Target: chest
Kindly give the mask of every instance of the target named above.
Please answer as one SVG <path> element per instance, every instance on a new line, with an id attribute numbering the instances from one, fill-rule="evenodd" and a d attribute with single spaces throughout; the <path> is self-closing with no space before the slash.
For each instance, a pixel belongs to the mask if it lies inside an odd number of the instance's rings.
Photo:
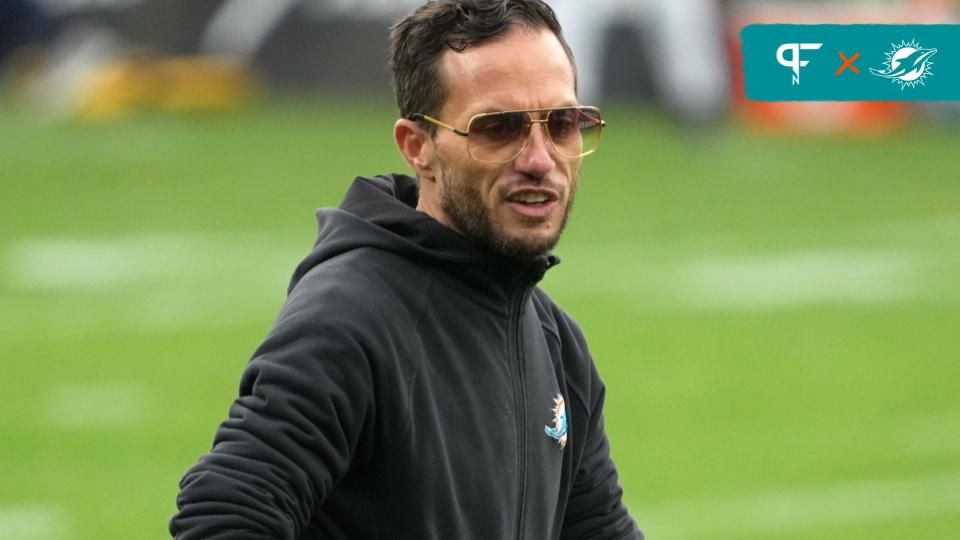
<path id="1" fill-rule="evenodd" d="M 478 538 L 550 538 L 557 532 L 572 468 L 566 446 L 569 431 L 566 392 L 558 368 L 560 362 L 554 337 L 543 329 L 534 309 L 528 304 L 503 317 L 479 309 L 454 311 L 439 309 L 425 313 L 416 330 L 417 369 L 390 416 L 397 425 L 390 425 L 377 453 L 384 486 L 416 486 L 415 496 L 386 495 L 407 509 L 400 514 L 428 515 L 439 531 L 477 531 Z"/>

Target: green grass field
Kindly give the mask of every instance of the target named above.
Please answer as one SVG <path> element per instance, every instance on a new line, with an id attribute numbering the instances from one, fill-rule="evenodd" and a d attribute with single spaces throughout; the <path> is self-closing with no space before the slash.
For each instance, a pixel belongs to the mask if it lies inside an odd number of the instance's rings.
<path id="1" fill-rule="evenodd" d="M 587 160 L 574 214 L 558 253 L 564 259 L 543 285 L 583 326 L 608 387 L 607 422 L 629 507 L 651 540 L 955 539 L 960 536 L 960 180 L 957 164 L 960 133 L 917 127 L 892 137 L 768 137 L 731 127 L 691 133 L 648 113 L 622 107 L 606 111 L 610 124 L 601 151 Z M 106 125 L 44 124 L 22 111 L 0 108 L 0 513 L 0 539 L 164 538 L 181 474 L 204 452 L 235 394 L 240 373 L 283 300 L 287 277 L 313 240 L 315 207 L 335 205 L 353 176 L 405 169 L 391 142 L 393 108 L 387 102 L 314 99 L 270 102 L 234 116 L 144 117 Z"/>

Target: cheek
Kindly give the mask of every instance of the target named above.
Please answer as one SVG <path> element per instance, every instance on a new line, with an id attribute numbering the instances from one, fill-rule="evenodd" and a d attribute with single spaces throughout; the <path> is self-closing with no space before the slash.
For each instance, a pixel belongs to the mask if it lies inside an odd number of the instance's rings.
<path id="1" fill-rule="evenodd" d="M 561 201 L 564 203 L 572 197 L 576 189 L 577 176 L 578 168 L 576 163 L 572 163 L 565 161 L 557 161 L 552 177 L 558 187 L 562 186 Z"/>
<path id="2" fill-rule="evenodd" d="M 474 177 L 477 182 L 478 189 L 482 194 L 484 199 L 490 204 L 495 204 L 502 201 L 500 189 L 509 181 L 510 177 L 509 173 L 502 169 L 480 168 L 474 171 Z"/>

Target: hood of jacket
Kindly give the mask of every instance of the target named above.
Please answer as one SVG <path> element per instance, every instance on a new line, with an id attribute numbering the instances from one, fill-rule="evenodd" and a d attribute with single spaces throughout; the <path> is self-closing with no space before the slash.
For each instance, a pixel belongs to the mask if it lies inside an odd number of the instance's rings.
<path id="1" fill-rule="evenodd" d="M 531 260 L 509 258 L 480 247 L 457 232 L 416 209 L 419 197 L 418 180 L 400 173 L 370 177 L 356 177 L 338 208 L 324 208 L 317 211 L 318 235 L 312 251 L 298 266 L 290 282 L 288 293 L 313 268 L 325 261 L 354 249 L 369 248 L 385 250 L 441 269 L 482 290 L 507 292 L 524 283 L 539 281 L 547 269 L 559 263 L 559 258 L 549 253 Z"/>

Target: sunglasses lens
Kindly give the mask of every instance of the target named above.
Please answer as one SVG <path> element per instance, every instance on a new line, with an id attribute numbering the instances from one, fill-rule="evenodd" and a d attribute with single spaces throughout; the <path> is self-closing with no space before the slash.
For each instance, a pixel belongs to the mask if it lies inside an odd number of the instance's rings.
<path id="1" fill-rule="evenodd" d="M 579 110 L 572 108 L 558 109 L 550 111 L 547 125 L 551 139 L 558 145 L 579 144 Z"/>
<path id="2" fill-rule="evenodd" d="M 530 133 L 531 123 L 531 112 L 523 111 L 508 111 L 478 115 L 473 118 L 468 127 L 468 147 L 472 156 L 480 161 L 503 162 L 512 160 L 521 152 Z M 554 109 L 545 109 L 546 119 L 545 124 L 550 140 L 559 153 L 566 157 L 575 158 L 591 153 L 599 146 L 601 128 L 603 124 L 599 110 L 593 107 L 565 107 Z"/>
<path id="3" fill-rule="evenodd" d="M 550 111 L 548 126 L 550 137 L 559 152 L 568 157 L 578 157 L 593 152 L 599 144 L 602 121 L 598 110 L 590 108 L 564 108 Z"/>
<path id="4" fill-rule="evenodd" d="M 529 129 L 528 114 L 521 112 L 505 112 L 479 116 L 473 119 L 468 128 L 471 151 L 475 158 L 483 160 L 498 161 L 511 159 L 523 144 Z"/>

